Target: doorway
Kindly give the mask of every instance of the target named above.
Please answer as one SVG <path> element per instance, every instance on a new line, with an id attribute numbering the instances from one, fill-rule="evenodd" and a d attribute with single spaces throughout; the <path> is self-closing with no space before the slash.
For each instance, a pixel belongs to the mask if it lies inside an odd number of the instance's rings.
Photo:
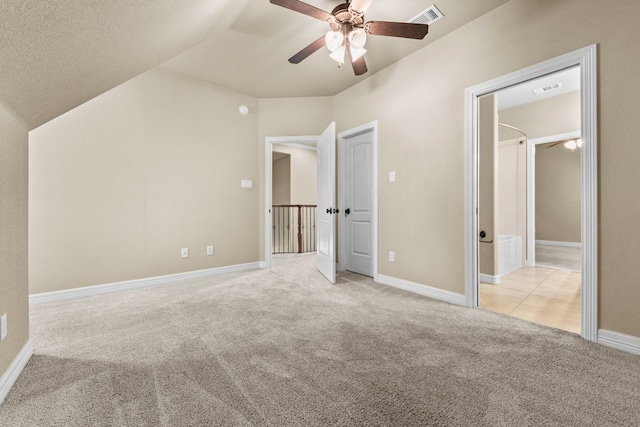
<path id="1" fill-rule="evenodd" d="M 271 268 L 272 264 L 273 240 L 273 226 L 272 207 L 274 198 L 273 177 L 274 172 L 273 168 L 274 152 L 274 148 L 279 145 L 307 149 L 313 148 L 315 150 L 319 136 L 286 136 L 284 137 L 267 137 L 265 140 L 265 223 L 264 246 L 265 261 L 262 267 L 267 268 Z M 276 199 L 280 196 L 275 195 Z"/>
<path id="2" fill-rule="evenodd" d="M 335 166 L 336 161 L 335 148 L 335 122 L 332 122 L 321 135 L 313 136 L 265 137 L 265 223 L 264 246 L 265 261 L 262 267 L 267 268 L 272 268 L 272 214 L 273 192 L 273 144 L 310 144 L 316 146 L 317 158 L 317 203 L 318 207 L 316 218 L 316 249 L 317 268 L 331 283 L 335 283 L 336 278 L 335 245 L 335 219 L 339 211 L 335 206 L 336 197 Z"/>
<path id="3" fill-rule="evenodd" d="M 580 194 L 581 198 L 581 227 L 582 259 L 580 284 L 581 298 L 581 336 L 590 341 L 597 340 L 597 158 L 596 59 L 596 46 L 593 45 L 493 80 L 466 90 L 467 122 L 467 160 L 466 235 L 466 295 L 467 305 L 477 307 L 479 303 L 479 292 L 480 236 L 479 222 L 480 218 L 480 144 L 480 118 L 481 98 L 493 94 L 510 87 L 574 67 L 579 67 L 581 79 L 581 94 L 580 105 L 582 148 L 580 152 L 581 172 Z"/>
<path id="4" fill-rule="evenodd" d="M 369 221 L 370 236 L 369 249 L 361 252 L 369 252 L 371 260 L 369 274 L 375 279 L 378 273 L 378 122 L 374 121 L 343 132 L 338 135 L 339 157 L 338 181 L 336 186 L 327 185 L 338 190 L 338 204 L 342 209 L 338 208 L 332 209 L 333 215 L 327 214 L 338 220 L 338 257 L 337 270 L 352 270 L 346 259 L 346 222 L 344 218 L 347 200 L 346 183 L 347 168 L 345 162 L 340 160 L 346 157 L 347 142 L 362 135 L 368 135 L 368 167 L 371 178 L 368 188 L 371 194 L 368 194 L 371 205 Z M 265 224 L 264 245 L 265 261 L 262 268 L 271 268 L 272 264 L 272 220 L 271 211 L 273 192 L 272 184 L 273 168 L 273 145 L 278 144 L 300 144 L 317 146 L 323 135 L 315 136 L 299 136 L 269 137 L 265 138 Z M 322 165 L 328 163 L 330 169 L 335 170 L 335 151 L 332 159 L 323 159 L 327 157 L 318 152 L 318 172 L 323 169 Z M 328 266 L 328 259 L 335 259 L 335 251 L 328 247 L 326 256 L 327 262 L 322 262 L 323 268 L 331 278 L 331 267 L 336 270 L 336 263 L 332 262 L 332 266 Z M 330 200 L 320 200 L 322 191 L 318 192 L 318 217 L 325 216 L 325 206 L 333 206 Z M 336 243 L 328 241 L 330 247 Z M 318 182 L 325 181 L 319 176 Z M 319 238 L 318 249 L 322 245 Z M 332 281 L 336 281 L 334 272 Z M 319 144 L 323 147 L 330 144 Z M 335 199 L 331 195 L 328 199 Z M 331 126 L 326 130 L 332 130 Z M 329 139 L 336 141 L 334 137 Z"/>

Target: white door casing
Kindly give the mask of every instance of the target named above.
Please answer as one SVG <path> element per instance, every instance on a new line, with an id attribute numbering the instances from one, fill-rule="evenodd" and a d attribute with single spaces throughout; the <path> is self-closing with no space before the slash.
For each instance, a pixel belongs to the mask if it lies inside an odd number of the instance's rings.
<path id="1" fill-rule="evenodd" d="M 527 140 L 527 177 L 526 181 L 527 187 L 526 191 L 527 207 L 526 219 L 527 225 L 527 250 L 526 267 L 533 267 L 536 265 L 535 258 L 535 206 L 536 199 L 535 180 L 535 163 L 536 145 L 538 145 L 569 139 L 580 138 L 580 130 L 577 131 L 554 135 Z"/>
<path id="2" fill-rule="evenodd" d="M 598 337 L 598 249 L 597 156 L 597 48 L 595 44 L 497 78 L 467 89 L 465 93 L 466 109 L 466 152 L 465 219 L 465 259 L 466 305 L 473 307 L 478 306 L 478 186 L 478 103 L 480 97 L 529 80 L 573 67 L 579 66 L 581 75 L 581 137 L 584 143 L 581 150 L 582 198 L 582 269 L 581 273 L 582 281 L 582 338 L 591 341 L 597 341 Z"/>
<path id="3" fill-rule="evenodd" d="M 261 264 L 261 268 L 271 268 L 272 258 L 271 249 L 272 251 L 272 215 L 271 211 L 272 207 L 272 174 L 273 144 L 289 144 L 294 145 L 302 143 L 310 143 L 317 144 L 319 136 L 291 136 L 269 137 L 265 137 L 265 210 L 264 251 L 265 261 Z"/>
<path id="4" fill-rule="evenodd" d="M 335 244 L 335 221 L 338 212 L 335 206 L 336 153 L 335 140 L 335 122 L 332 122 L 318 139 L 317 144 L 318 167 L 317 172 L 318 197 L 317 210 L 317 268 L 331 283 L 335 283 L 336 279 Z"/>

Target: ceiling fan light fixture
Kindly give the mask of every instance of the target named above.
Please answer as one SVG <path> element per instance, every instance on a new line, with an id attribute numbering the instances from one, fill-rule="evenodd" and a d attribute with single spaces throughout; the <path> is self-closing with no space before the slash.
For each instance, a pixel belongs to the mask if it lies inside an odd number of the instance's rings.
<path id="1" fill-rule="evenodd" d="M 327 48 L 332 52 L 333 52 L 341 46 L 343 45 L 344 41 L 344 34 L 340 31 L 328 31 L 325 36 L 325 40 Z"/>
<path id="2" fill-rule="evenodd" d="M 357 28 L 349 33 L 348 38 L 350 45 L 355 48 L 362 49 L 366 43 L 367 38 L 365 30 L 361 28 Z"/>
<path id="3" fill-rule="evenodd" d="M 346 49 L 344 45 L 345 44 L 338 46 L 330 55 L 330 57 L 341 65 L 343 64 L 345 59 L 346 53 Z"/>
<path id="4" fill-rule="evenodd" d="M 569 140 L 564 143 L 565 148 L 570 149 L 568 150 L 574 151 L 578 146 L 578 142 L 577 144 L 576 140 Z"/>

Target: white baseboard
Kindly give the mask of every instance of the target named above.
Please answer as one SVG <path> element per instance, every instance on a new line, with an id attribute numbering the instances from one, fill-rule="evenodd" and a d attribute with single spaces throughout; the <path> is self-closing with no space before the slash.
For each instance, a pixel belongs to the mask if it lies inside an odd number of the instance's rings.
<path id="1" fill-rule="evenodd" d="M 500 283 L 500 276 L 496 276 L 484 274 L 479 273 L 479 281 L 485 283 L 496 285 Z"/>
<path id="2" fill-rule="evenodd" d="M 465 295 L 452 292 L 405 280 L 383 275 L 377 275 L 374 280 L 379 283 L 425 296 L 434 299 L 461 306 L 466 306 L 466 300 Z"/>
<path id="3" fill-rule="evenodd" d="M 185 280 L 201 278 L 242 271 L 257 269 L 261 267 L 259 262 L 222 267 L 168 275 L 106 284 L 51 292 L 30 295 L 29 300 L 30 304 L 38 304 L 56 302 L 76 299 L 110 293 L 162 285 L 180 280 Z"/>
<path id="4" fill-rule="evenodd" d="M 0 378 L 0 405 L 3 403 L 8 394 L 27 364 L 34 352 L 33 345 L 30 339 L 27 341 L 21 350 L 10 365 L 5 373 Z"/>
<path id="5" fill-rule="evenodd" d="M 581 248 L 582 246 L 583 245 L 579 242 L 568 242 L 558 241 L 540 240 L 536 240 L 535 243 L 537 244 L 553 246 L 574 247 Z"/>
<path id="6" fill-rule="evenodd" d="M 640 355 L 640 338 L 616 332 L 600 329 L 598 332 L 597 342 L 603 345 L 630 353 Z"/>

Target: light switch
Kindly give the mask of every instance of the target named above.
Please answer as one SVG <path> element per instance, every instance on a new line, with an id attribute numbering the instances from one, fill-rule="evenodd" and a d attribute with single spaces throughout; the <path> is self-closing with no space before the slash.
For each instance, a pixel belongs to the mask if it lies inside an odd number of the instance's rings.
<path id="1" fill-rule="evenodd" d="M 391 171 L 393 172 L 389 172 L 389 182 L 392 183 L 396 181 L 396 175 L 395 171 Z"/>
<path id="2" fill-rule="evenodd" d="M 249 189 L 253 188 L 253 181 L 251 180 L 243 180 L 245 179 L 241 180 L 241 188 L 245 188 Z"/>

